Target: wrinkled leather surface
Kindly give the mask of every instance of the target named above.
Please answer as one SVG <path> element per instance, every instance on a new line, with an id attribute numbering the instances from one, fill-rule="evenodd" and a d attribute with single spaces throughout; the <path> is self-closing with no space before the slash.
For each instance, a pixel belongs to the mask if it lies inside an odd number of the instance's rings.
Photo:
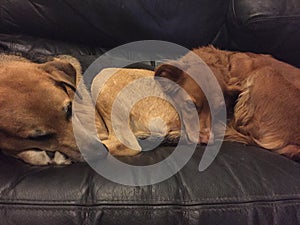
<path id="1" fill-rule="evenodd" d="M 16 159 L 0 154 L 0 225 L 66 225 L 70 224 L 87 225 L 98 224 L 111 225 L 173 225 L 202 224 L 229 225 L 276 224 L 293 225 L 300 224 L 300 164 L 263 149 L 225 142 L 221 151 L 211 166 L 203 172 L 198 172 L 198 166 L 204 147 L 199 147 L 193 157 L 180 172 L 162 183 L 143 187 L 133 187 L 116 184 L 98 175 L 86 163 L 78 163 L 64 167 L 39 167 L 27 165 Z M 109 49 L 131 41 L 147 39 L 154 39 L 170 41 L 183 45 L 189 48 L 206 45 L 211 43 L 224 49 L 269 53 L 292 64 L 300 66 L 300 33 L 299 25 L 300 3 L 296 0 L 267 0 L 263 1 L 241 0 L 190 0 L 186 1 L 148 0 L 120 0 L 116 1 L 104 0 L 62 0 L 52 1 L 30 0 L 1 0 L 0 5 L 0 52 L 20 52 L 38 62 L 40 57 L 62 54 L 69 54 L 78 58 L 83 65 L 84 70 L 99 56 Z M 155 151 L 148 152 L 131 158 L 124 158 L 125 162 L 146 165 L 160 161 L 172 151 L 173 147 L 162 146 Z"/>
<path id="2" fill-rule="evenodd" d="M 246 147 L 240 144 L 225 143 L 212 165 L 202 173 L 197 170 L 203 151 L 203 147 L 199 147 L 193 157 L 181 171 L 166 181 L 151 186 L 137 187 L 125 186 L 116 184 L 98 175 L 84 163 L 79 163 L 64 167 L 39 167 L 26 165 L 18 160 L 0 155 L 0 169 L 1 173 L 0 182 L 0 210 L 1 224 L 9 225 L 22 224 L 56 225 L 77 224 L 94 224 L 117 225 L 139 224 L 143 225 L 200 224 L 220 224 L 224 225 L 241 224 L 289 224 L 294 225 L 300 223 L 299 211 L 300 207 L 300 164 L 294 162 L 276 154 L 254 147 Z M 128 163 L 151 164 L 154 159 L 158 161 L 168 156 L 173 147 L 159 147 L 157 150 L 122 160 Z"/>
<path id="3" fill-rule="evenodd" d="M 300 67 L 300 50 L 299 46 L 300 32 L 300 1 L 296 0 L 266 0 L 262 1 L 244 0 L 232 0 L 229 8 L 228 17 L 228 21 L 229 35 L 230 35 L 233 48 L 246 51 L 269 53 L 278 58 L 296 66 Z"/>
<path id="4" fill-rule="evenodd" d="M 90 0 L 85 1 L 73 0 L 46 1 L 34 0 L 28 1 L 2 0 L 0 6 L 0 34 L 11 34 L 12 43 L 8 43 L 10 48 L 16 48 L 20 51 L 33 51 L 36 47 L 34 42 L 26 43 L 25 47 L 18 43 L 31 36 L 45 38 L 47 42 L 37 43 L 37 47 L 45 46 L 37 50 L 49 54 L 54 54 L 59 50 L 53 40 L 73 42 L 75 46 L 81 46 L 81 48 L 75 47 L 72 51 L 75 55 L 85 53 L 92 55 L 103 53 L 103 49 L 109 49 L 131 41 L 152 39 L 170 41 L 191 48 L 212 44 L 224 49 L 265 53 L 271 54 L 278 58 L 294 65 L 300 67 L 300 51 L 298 45 L 300 34 L 299 24 L 300 16 L 300 3 L 296 0 L 269 0 L 263 1 L 241 0 L 202 0 L 198 1 L 194 0 L 182 1 L 173 4 L 166 0 L 156 1 L 145 0 L 141 1 L 133 0 L 128 1 Z M 1 36 L 0 43 L 4 40 Z"/>
<path id="5" fill-rule="evenodd" d="M 213 4 L 208 0 L 203 0 L 199 1 L 193 0 L 171 2 L 168 0 L 121 0 L 114 1 L 108 0 L 66 0 L 50 1 L 33 0 L 29 1 L 7 0 L 2 0 L 1 9 L 1 30 L 5 33 L 22 33 L 37 36 L 87 43 L 93 43 L 105 47 L 113 47 L 128 42 L 137 40 L 154 39 L 166 40 L 184 45 L 190 47 L 197 46 L 201 43 L 208 44 L 217 34 L 220 29 L 224 24 L 225 17 L 229 2 L 228 0 L 214 0 Z"/>

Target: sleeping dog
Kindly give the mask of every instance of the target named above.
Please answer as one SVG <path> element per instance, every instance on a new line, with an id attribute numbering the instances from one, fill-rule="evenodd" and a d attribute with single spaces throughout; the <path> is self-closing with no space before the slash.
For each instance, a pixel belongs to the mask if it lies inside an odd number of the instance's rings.
<path id="1" fill-rule="evenodd" d="M 44 63 L 35 63 L 19 56 L 1 54 L 0 57 L 0 108 L 1 121 L 0 126 L 0 148 L 3 152 L 21 159 L 28 163 L 35 165 L 62 164 L 69 164 L 73 161 L 83 161 L 82 157 L 77 147 L 73 132 L 71 117 L 72 117 L 72 101 L 74 97 L 76 89 L 76 85 L 81 77 L 81 70 L 79 62 L 75 59 L 71 57 L 65 56 L 58 57 Z M 107 133 L 105 126 L 98 115 L 96 123 L 99 127 L 100 132 L 99 136 L 105 136 Z M 86 132 L 81 132 L 85 137 L 81 140 L 86 140 L 86 146 L 90 147 L 96 144 L 98 140 L 93 139 L 86 134 Z M 88 95 L 88 93 L 80 93 L 83 95 Z"/>
<path id="2" fill-rule="evenodd" d="M 118 70 L 112 78 L 106 82 L 100 94 L 99 98 L 94 96 L 96 105 L 95 121 L 91 118 L 85 118 L 84 124 L 80 125 L 81 121 L 76 122 L 77 127 L 73 127 L 72 119 L 76 120 L 72 112 L 72 104 L 75 94 L 82 95 L 78 99 L 84 99 L 84 101 L 92 101 L 87 90 L 81 88 L 80 93 L 76 93 L 76 86 L 81 78 L 81 70 L 79 62 L 70 56 L 60 56 L 44 63 L 34 63 L 22 57 L 9 55 L 0 55 L 0 113 L 1 117 L 0 130 L 0 148 L 3 152 L 21 159 L 28 163 L 35 165 L 62 164 L 68 164 L 72 161 L 83 161 L 74 136 L 73 129 L 80 129 L 80 141 L 84 142 L 79 145 L 91 150 L 100 143 L 99 139 L 103 141 L 109 152 L 114 155 L 135 155 L 142 150 L 138 142 L 152 135 L 161 138 L 165 137 L 172 142 L 179 138 L 181 129 L 178 115 L 172 105 L 163 99 L 165 95 L 159 86 L 148 80 L 154 81 L 154 71 L 124 69 Z M 150 97 L 143 99 L 136 104 L 129 113 L 130 121 L 128 121 L 129 133 L 123 133 L 123 142 L 118 139 L 117 132 L 120 128 L 115 131 L 112 126 L 111 115 L 112 105 L 120 90 L 128 84 L 139 78 L 145 78 L 147 83 L 151 85 L 152 91 L 156 92 L 157 97 Z M 96 123 L 98 138 L 92 137 L 87 131 Z M 84 116 L 89 108 L 85 107 L 85 102 L 81 102 L 82 106 L 78 113 Z M 114 122 L 122 128 L 125 120 L 121 119 Z M 119 107 L 125 107 L 129 101 L 125 98 Z M 144 92 L 144 87 L 140 86 L 137 92 Z M 104 71 L 98 75 L 103 76 Z"/>
<path id="3" fill-rule="evenodd" d="M 142 69 L 112 68 L 108 68 L 101 71 L 95 78 L 92 85 L 92 94 L 97 110 L 102 117 L 108 131 L 108 138 L 101 140 L 108 149 L 111 154 L 121 156 L 129 156 L 137 154 L 144 149 L 140 142 L 146 142 L 148 138 L 148 144 L 155 144 L 156 141 L 160 142 L 177 143 L 181 135 L 181 125 L 179 116 L 175 109 L 171 104 L 159 85 L 154 79 L 154 71 Z"/>
<path id="4" fill-rule="evenodd" d="M 200 121 L 200 139 L 206 141 L 210 139 L 214 129 L 211 125 L 211 114 L 208 106 L 207 99 L 201 89 L 192 78 L 187 74 L 193 70 L 193 61 L 192 54 L 198 55 L 210 68 L 217 80 L 223 92 L 226 104 L 230 110 L 236 101 L 234 112 L 226 132 L 225 140 L 257 145 L 267 149 L 272 150 L 292 158 L 300 156 L 300 69 L 294 67 L 283 62 L 279 61 L 268 55 L 249 53 L 234 52 L 219 50 L 210 46 L 196 49 L 181 58 L 176 64 L 183 64 L 187 70 L 183 71 L 175 66 L 168 64 L 164 64 L 157 68 L 155 76 L 169 79 L 175 82 L 185 89 L 193 99 L 198 110 Z M 170 88 L 162 86 L 166 93 L 170 92 Z M 201 72 L 197 76 L 202 76 Z"/>

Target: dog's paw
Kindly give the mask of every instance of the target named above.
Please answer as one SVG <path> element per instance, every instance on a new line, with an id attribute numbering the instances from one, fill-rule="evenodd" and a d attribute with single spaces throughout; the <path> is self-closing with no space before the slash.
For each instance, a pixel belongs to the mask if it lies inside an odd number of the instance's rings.
<path id="1" fill-rule="evenodd" d="M 57 151 L 53 154 L 48 153 L 45 151 L 28 150 L 20 153 L 17 156 L 25 162 L 30 164 L 33 165 L 41 166 L 50 165 L 67 165 L 71 164 L 71 160 L 65 156 L 61 153 Z"/>
<path id="2" fill-rule="evenodd" d="M 20 152 L 17 156 L 25 162 L 30 164 L 33 165 L 38 165 L 40 166 L 44 165 L 48 165 L 52 163 L 52 159 L 49 157 L 45 151 L 28 150 L 26 151 Z"/>
<path id="3" fill-rule="evenodd" d="M 71 160 L 61 153 L 57 151 L 56 151 L 52 160 L 51 163 L 57 165 L 68 165 L 72 163 Z"/>

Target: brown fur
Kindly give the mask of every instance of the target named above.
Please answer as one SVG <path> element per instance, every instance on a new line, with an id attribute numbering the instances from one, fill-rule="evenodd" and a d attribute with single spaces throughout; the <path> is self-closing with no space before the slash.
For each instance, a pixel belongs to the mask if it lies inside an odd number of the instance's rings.
<path id="1" fill-rule="evenodd" d="M 22 57 L 9 55 L 0 55 L 0 113 L 1 117 L 0 130 L 0 149 L 7 154 L 20 158 L 29 163 L 36 165 L 59 164 L 68 164 L 72 161 L 81 161 L 82 157 L 77 147 L 73 133 L 71 118 L 71 105 L 76 89 L 76 84 L 81 78 L 81 70 L 79 62 L 74 58 L 67 56 L 61 56 L 42 64 L 34 63 Z M 87 146 L 91 146 L 93 143 L 86 134 L 82 132 Z M 101 131 L 105 133 L 106 131 L 101 118 L 97 118 L 98 126 L 101 126 Z M 52 158 L 46 152 L 56 152 Z M 60 152 L 71 158 L 67 160 Z M 81 95 L 88 95 L 87 91 Z"/>
<path id="2" fill-rule="evenodd" d="M 300 70 L 283 62 L 277 60 L 268 55 L 249 53 L 233 52 L 218 50 L 211 46 L 192 50 L 210 67 L 217 79 L 224 94 L 226 104 L 229 109 L 232 107 L 236 94 L 240 94 L 234 110 L 233 118 L 226 132 L 225 140 L 257 145 L 286 155 L 290 157 L 294 157 L 299 156 L 300 146 Z M 184 88 L 192 97 L 196 106 L 206 104 L 207 100 L 202 91 L 191 78 L 187 74 L 171 65 L 163 64 L 156 70 L 156 76 L 164 77 L 176 82 Z M 204 118 L 208 125 L 212 119 L 206 114 L 211 112 L 207 110 L 205 114 L 201 108 L 198 112 L 200 120 Z M 177 63 L 189 65 L 193 64 L 189 53 L 181 59 Z M 200 123 L 200 130 L 203 129 L 203 123 Z M 167 92 L 171 90 L 164 89 Z"/>
<path id="3" fill-rule="evenodd" d="M 288 70 L 286 74 L 281 74 L 281 69 L 265 66 L 252 72 L 246 80 L 243 86 L 243 90 L 236 105 L 235 110 L 234 117 L 229 126 L 227 133 L 226 139 L 232 141 L 237 141 L 249 144 L 255 144 L 268 149 L 273 150 L 293 158 L 299 157 L 300 149 L 300 120 L 300 90 L 293 81 L 293 84 Z M 299 72 L 299 80 L 300 78 L 300 70 Z M 238 133 L 238 137 L 234 136 Z"/>
<path id="4" fill-rule="evenodd" d="M 167 64 L 163 64 L 156 69 L 155 76 L 158 77 L 162 77 L 170 79 L 180 85 L 190 96 L 198 110 L 199 115 L 200 131 L 198 141 L 200 143 L 213 143 L 214 131 L 211 125 L 211 110 L 206 96 L 203 91 L 189 75 L 189 73 L 195 72 L 194 63 L 195 65 L 195 54 L 197 55 L 208 65 L 220 86 L 221 89 L 224 94 L 226 105 L 229 113 L 231 109 L 232 109 L 237 95 L 240 90 L 239 80 L 232 76 L 231 72 L 230 61 L 234 54 L 233 52 L 223 51 L 210 47 L 202 47 L 204 48 L 195 49 L 180 59 L 173 65 Z M 224 97 L 215 95 L 215 90 L 213 89 L 214 85 L 208 78 L 205 82 L 207 88 L 205 92 L 211 95 L 213 111 L 217 113 L 221 110 L 222 98 Z M 170 95 L 174 91 L 165 85 L 161 85 L 166 93 Z M 186 102 L 186 99 L 178 99 L 181 97 L 177 95 L 172 95 L 172 98 L 179 102 Z M 207 66 L 205 64 L 200 70 L 202 71 L 195 71 L 199 76 L 206 71 Z M 184 73 L 181 69 L 176 68 L 176 65 L 180 65 L 185 71 Z M 189 117 L 189 113 L 182 110 L 186 117 Z M 190 128 L 186 127 L 185 129 L 196 130 L 196 127 Z"/>

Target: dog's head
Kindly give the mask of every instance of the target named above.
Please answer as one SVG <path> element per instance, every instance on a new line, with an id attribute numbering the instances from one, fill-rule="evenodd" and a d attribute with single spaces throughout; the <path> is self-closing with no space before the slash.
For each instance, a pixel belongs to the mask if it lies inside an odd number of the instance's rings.
<path id="1" fill-rule="evenodd" d="M 1 56 L 0 69 L 0 113 L 1 117 L 0 128 L 0 149 L 11 155 L 16 155 L 21 152 L 30 150 L 59 151 L 64 153 L 74 160 L 80 160 L 81 158 L 74 138 L 71 121 L 72 113 L 72 101 L 74 97 L 76 88 L 76 68 L 64 59 L 57 59 L 41 64 L 33 63 L 22 58 L 7 56 Z"/>
<path id="2" fill-rule="evenodd" d="M 208 144 L 213 143 L 214 138 L 214 134 L 212 126 L 212 112 L 217 113 L 220 108 L 224 106 L 224 100 L 223 96 L 216 95 L 214 90 L 209 90 L 209 85 L 210 81 L 205 78 L 205 83 L 207 86 L 205 92 L 189 74 L 189 72 L 194 74 L 200 72 L 195 70 L 192 66 L 188 66 L 184 71 L 180 68 L 178 63 L 173 63 L 171 64 L 163 64 L 157 68 L 155 73 L 155 77 L 159 77 L 166 78 L 174 82 L 180 86 L 189 96 L 185 95 L 185 97 L 175 90 L 173 85 L 171 86 L 163 82 L 160 82 L 163 90 L 175 101 L 181 106 L 181 114 L 187 121 L 191 121 L 196 118 L 191 118 L 191 110 L 197 109 L 199 121 L 200 128 L 195 126 L 198 123 L 189 122 L 188 124 L 184 124 L 187 135 L 190 141 L 204 144 Z M 210 105 L 208 101 L 207 94 L 210 94 Z M 195 134 L 195 131 L 199 131 L 199 133 Z"/>

